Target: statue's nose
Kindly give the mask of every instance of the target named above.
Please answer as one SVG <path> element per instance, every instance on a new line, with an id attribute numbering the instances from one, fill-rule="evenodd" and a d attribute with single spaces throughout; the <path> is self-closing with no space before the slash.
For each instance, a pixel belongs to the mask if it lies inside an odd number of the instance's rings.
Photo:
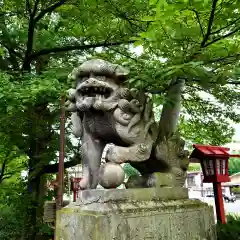
<path id="1" fill-rule="evenodd" d="M 87 80 L 86 79 L 86 83 L 93 83 L 93 84 L 97 83 L 97 79 L 92 77 L 90 78 Z"/>

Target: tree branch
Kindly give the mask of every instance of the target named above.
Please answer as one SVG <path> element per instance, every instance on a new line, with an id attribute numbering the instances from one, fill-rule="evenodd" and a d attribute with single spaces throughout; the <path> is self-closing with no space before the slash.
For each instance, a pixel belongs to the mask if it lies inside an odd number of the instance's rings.
<path id="1" fill-rule="evenodd" d="M 22 15 L 23 13 L 20 11 L 15 11 L 17 12 L 12 11 L 6 12 L 1 11 L 0 13 L 0 17 L 4 17 L 5 16 L 9 17 L 18 15 Z"/>
<path id="2" fill-rule="evenodd" d="M 26 0 L 26 10 L 28 13 L 30 17 L 32 13 L 31 12 L 30 0 Z"/>
<path id="3" fill-rule="evenodd" d="M 104 43 L 106 42 L 101 43 L 85 45 L 69 45 L 60 47 L 45 49 L 43 49 L 37 52 L 33 53 L 29 56 L 27 60 L 30 61 L 37 58 L 38 57 L 43 55 L 54 54 L 61 52 L 64 52 L 76 50 L 87 50 L 92 48 L 103 47 L 118 46 L 118 45 L 134 43 L 136 41 L 125 41 L 127 42 L 122 42 Z"/>
<path id="4" fill-rule="evenodd" d="M 9 176 L 5 176 L 1 179 L 0 177 L 0 184 L 3 180 L 11 178 L 12 176 L 13 175 Z"/>
<path id="5" fill-rule="evenodd" d="M 14 174 L 19 173 L 19 170 L 23 168 L 20 167 L 18 168 L 14 171 L 10 172 L 4 174 L 2 178 L 0 176 L 0 184 L 2 180 L 3 182 L 3 180 L 11 178 Z"/>
<path id="6" fill-rule="evenodd" d="M 52 5 L 41 11 L 37 17 L 35 19 L 35 23 L 36 23 L 41 19 L 48 13 L 50 13 L 55 10 L 55 9 L 59 7 L 67 2 L 67 0 L 61 0 L 56 3 Z"/>
<path id="7" fill-rule="evenodd" d="M 221 32 L 223 30 L 231 26 L 236 23 L 236 22 L 240 20 L 240 17 L 236 19 L 225 26 L 219 29 L 214 32 L 211 33 L 211 35 L 217 34 Z"/>
<path id="8" fill-rule="evenodd" d="M 212 7 L 208 23 L 208 26 L 206 35 L 205 35 L 201 44 L 201 47 L 204 47 L 211 33 L 211 29 L 213 24 L 214 18 L 216 7 L 217 1 L 219 0 L 212 0 Z"/>
<path id="9" fill-rule="evenodd" d="M 8 51 L 10 57 L 9 59 L 13 66 L 13 69 L 17 71 L 18 69 L 19 71 L 19 67 L 18 60 L 16 57 L 17 55 L 20 59 L 22 56 L 16 52 L 15 51 L 12 47 L 8 46 L 7 45 L 3 43 L 3 45 Z"/>
<path id="10" fill-rule="evenodd" d="M 5 172 L 8 159 L 7 157 L 6 157 L 3 162 L 2 167 L 0 170 L 1 171 L 0 176 L 0 183 L 4 180 L 10 178 L 16 173 L 18 173 L 21 168 L 22 170 L 22 167 L 19 167 L 14 170 L 16 171 L 9 172 Z M 10 153 L 7 155 L 10 156 Z"/>
<path id="11" fill-rule="evenodd" d="M 133 25 L 135 28 L 139 28 L 143 31 L 145 31 L 145 29 L 141 26 L 135 23 L 134 21 L 136 21 L 135 19 L 131 18 L 128 17 L 127 13 L 120 10 L 116 4 L 113 4 L 113 2 L 108 0 L 106 0 L 104 1 L 108 2 L 109 6 L 109 11 L 113 12 L 111 13 L 117 17 L 126 21 L 130 24 L 131 28 Z M 110 8 L 113 7 L 115 8 L 115 12 L 110 10 L 112 9 Z M 139 20 L 138 22 L 140 22 Z"/>
<path id="12" fill-rule="evenodd" d="M 28 58 L 31 53 L 33 48 L 34 34 L 35 23 L 34 21 L 34 17 L 31 13 L 29 20 L 28 29 L 28 36 L 27 45 L 27 49 L 25 53 L 25 58 L 23 66 L 23 70 L 24 70 L 30 71 L 30 63 L 28 64 L 24 64 L 27 63 L 26 60 Z"/>
<path id="13" fill-rule="evenodd" d="M 36 23 L 46 14 L 51 12 L 58 7 L 65 3 L 68 0 L 60 0 L 60 1 L 41 11 L 38 16 L 35 17 L 36 11 L 37 13 L 37 8 L 39 1 L 40 0 L 35 0 L 35 2 L 33 11 L 32 13 L 30 9 L 29 11 L 30 15 L 28 28 L 28 32 L 27 49 L 25 54 L 25 58 L 22 69 L 28 71 L 30 71 L 30 65 L 31 61 L 28 61 L 29 57 L 29 56 L 32 52 L 33 48 L 34 35 L 34 31 Z M 26 4 L 28 9 L 30 8 L 30 4 L 29 0 L 26 0 Z"/>
<path id="14" fill-rule="evenodd" d="M 35 0 L 33 11 L 33 16 L 35 16 L 37 11 L 38 5 L 40 0 Z"/>
<path id="15" fill-rule="evenodd" d="M 206 47 L 218 41 L 228 37 L 232 35 L 240 30 L 240 27 L 237 28 L 231 32 L 229 33 L 214 39 L 210 42 L 205 45 L 204 47 Z"/>
<path id="16" fill-rule="evenodd" d="M 162 88 L 160 89 L 154 89 L 146 90 L 146 92 L 148 92 L 152 94 L 164 94 L 162 93 L 166 92 L 167 89 Z M 184 78 L 186 82 L 186 85 L 192 87 L 194 87 L 189 83 L 192 82 L 198 82 L 199 84 L 200 80 L 198 79 L 190 79 L 192 80 L 185 78 Z M 233 85 L 240 85 L 240 81 L 227 81 L 226 84 Z M 217 82 L 210 81 L 209 84 L 217 84 Z M 204 89 L 197 89 L 202 91 L 204 91 L 202 90 L 207 91 Z M 194 86 L 195 88 L 197 87 L 195 86 Z"/>
<path id="17" fill-rule="evenodd" d="M 3 21 L 2 19 L 0 26 L 2 34 L 1 42 L 2 46 L 4 46 L 7 50 L 9 53 L 10 57 L 9 59 L 15 70 L 19 70 L 18 68 L 19 66 L 18 59 L 15 58 L 18 57 L 21 59 L 23 58 L 21 54 L 21 53 L 16 52 L 14 48 L 17 48 L 17 44 L 12 40 L 7 29 L 6 22 L 5 24 L 5 20 L 3 17 Z"/>
<path id="18" fill-rule="evenodd" d="M 2 44 L 9 52 L 10 55 L 10 52 L 21 59 L 23 58 L 21 54 L 15 51 L 13 47 L 8 45 L 7 44 L 3 42 Z"/>
<path id="19" fill-rule="evenodd" d="M 20 169 L 21 171 L 22 167 L 19 167 L 15 169 L 15 171 L 5 173 L 4 176 L 5 178 L 5 176 L 10 177 L 19 172 Z"/>
<path id="20" fill-rule="evenodd" d="M 136 62 L 138 61 L 138 60 L 134 58 L 129 55 L 117 50 L 113 48 L 111 50 L 123 56 L 125 56 L 125 57 L 130 59 Z"/>
<path id="21" fill-rule="evenodd" d="M 199 25 L 202 36 L 204 37 L 204 33 L 203 28 L 201 23 L 199 14 L 196 9 L 191 8 L 190 10 L 194 12 L 196 16 L 197 21 Z"/>
<path id="22" fill-rule="evenodd" d="M 230 55 L 225 57 L 216 58 L 206 62 L 204 63 L 208 64 L 220 62 L 226 61 L 230 59 L 237 60 L 240 58 L 240 53 L 234 55 Z"/>
<path id="23" fill-rule="evenodd" d="M 38 177 L 44 174 L 54 173 L 58 172 L 58 168 L 59 164 L 57 162 L 56 164 L 44 165 L 40 165 L 31 172 L 29 176 L 29 179 L 33 179 Z M 64 169 L 75 166 L 76 165 L 81 163 L 81 158 L 80 154 L 75 154 L 74 157 L 72 157 L 70 161 L 64 163 Z"/>
<path id="24" fill-rule="evenodd" d="M 226 84 L 235 85 L 240 85 L 240 81 L 226 81 Z M 196 82 L 200 82 L 200 80 L 195 78 L 190 80 L 189 79 L 185 79 L 187 83 L 187 81 L 190 82 L 188 81 Z M 211 84 L 219 84 L 217 82 L 211 81 L 207 83 Z"/>
<path id="25" fill-rule="evenodd" d="M 57 162 L 56 164 L 48 165 L 43 168 L 41 172 L 41 174 L 45 174 L 54 173 L 58 172 L 58 168 L 59 164 Z M 72 160 L 64 163 L 64 169 L 66 169 L 77 165 L 81 163 L 81 156 L 77 154 Z"/>
<path id="26" fill-rule="evenodd" d="M 4 159 L 4 161 L 2 165 L 0 177 L 0 183 L 2 181 L 5 174 L 4 171 L 5 173 L 6 162 L 7 164 L 7 159 Z"/>

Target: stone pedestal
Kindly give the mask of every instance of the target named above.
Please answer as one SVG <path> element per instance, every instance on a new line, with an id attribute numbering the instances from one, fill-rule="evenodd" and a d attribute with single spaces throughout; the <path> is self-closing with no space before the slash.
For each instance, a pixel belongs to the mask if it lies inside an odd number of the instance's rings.
<path id="1" fill-rule="evenodd" d="M 149 188 L 145 189 L 132 189 L 88 190 L 82 191 L 78 201 L 67 206 L 57 213 L 56 236 L 56 240 L 151 240 L 149 239 L 160 240 L 216 240 L 215 225 L 213 211 L 212 207 L 198 200 L 189 200 L 187 189 L 181 188 Z"/>

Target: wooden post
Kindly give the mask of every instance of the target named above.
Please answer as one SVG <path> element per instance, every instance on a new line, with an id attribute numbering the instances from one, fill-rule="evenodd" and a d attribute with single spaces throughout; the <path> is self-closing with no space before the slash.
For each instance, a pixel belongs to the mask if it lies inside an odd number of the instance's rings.
<path id="1" fill-rule="evenodd" d="M 215 204 L 216 210 L 217 220 L 223 224 L 227 223 L 226 222 L 224 206 L 222 192 L 221 183 L 219 182 L 213 182 L 214 196 L 215 200 Z"/>
<path id="2" fill-rule="evenodd" d="M 63 206 L 63 201 L 64 181 L 64 167 L 65 147 L 65 98 L 63 95 L 61 98 L 60 109 L 61 107 L 60 118 L 60 137 L 59 156 L 58 172 L 57 177 L 57 190 L 56 207 L 56 211 L 61 209 Z M 55 240 L 56 240 L 56 219 L 55 220 L 54 239 Z M 56 213 L 56 217 L 57 217 L 57 211 Z"/>
<path id="3" fill-rule="evenodd" d="M 64 169 L 65 145 L 64 147 L 65 143 L 65 97 L 61 97 L 61 104 L 60 123 L 60 140 L 59 159 L 58 178 L 58 191 L 56 205 L 56 210 L 58 210 L 62 208 L 63 204 L 63 200 L 64 182 Z"/>

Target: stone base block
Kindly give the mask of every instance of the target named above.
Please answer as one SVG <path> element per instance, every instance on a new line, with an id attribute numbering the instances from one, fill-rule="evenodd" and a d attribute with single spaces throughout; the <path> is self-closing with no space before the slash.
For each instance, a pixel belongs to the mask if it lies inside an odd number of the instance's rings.
<path id="1" fill-rule="evenodd" d="M 212 207 L 198 200 L 189 200 L 187 190 L 182 188 L 149 188 L 147 189 L 130 189 L 124 190 L 115 189 L 105 190 L 86 190 L 82 192 L 79 200 L 75 203 L 69 205 L 57 212 L 56 236 L 56 240 L 152 240 L 216 240 L 215 223 Z"/>

